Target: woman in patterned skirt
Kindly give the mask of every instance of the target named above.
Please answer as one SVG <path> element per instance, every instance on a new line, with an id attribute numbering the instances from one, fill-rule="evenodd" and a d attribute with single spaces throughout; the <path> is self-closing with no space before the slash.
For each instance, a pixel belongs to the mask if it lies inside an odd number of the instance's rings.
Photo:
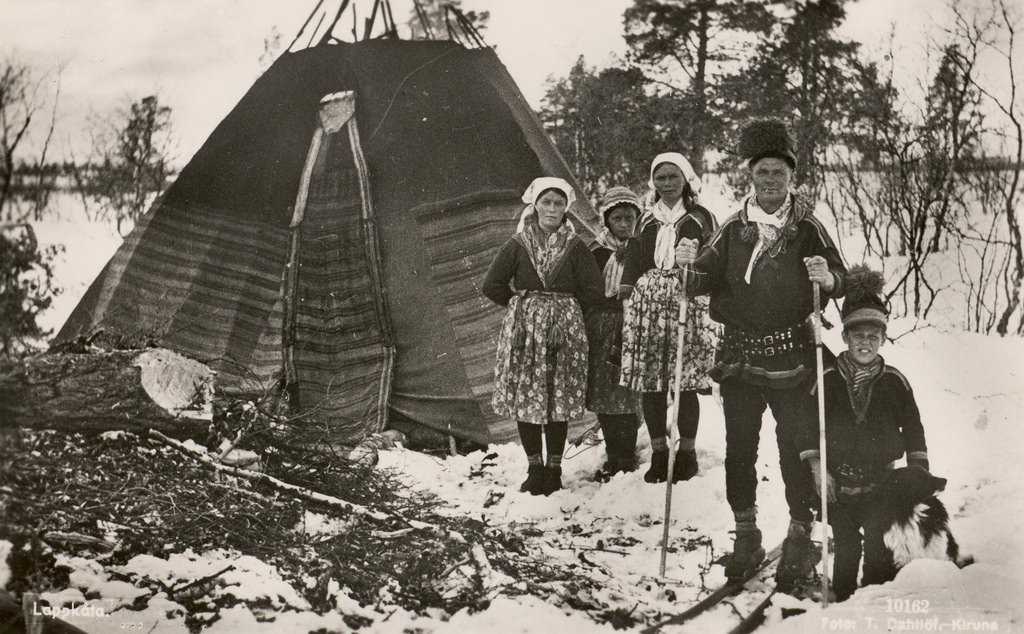
<path id="1" fill-rule="evenodd" d="M 488 270 L 483 285 L 483 295 L 507 309 L 499 336 L 492 403 L 496 412 L 517 420 L 520 438 L 528 459 L 528 477 L 521 487 L 522 492 L 547 495 L 561 488 L 561 462 L 568 430 L 568 421 L 583 414 L 587 383 L 588 351 L 583 312 L 603 297 L 603 280 L 591 254 L 567 218 L 566 211 L 575 198 L 573 188 L 561 178 L 543 177 L 534 180 L 523 195 L 526 206 L 516 234 L 504 244 Z M 546 442 L 547 464 L 543 461 L 543 446 Z"/>
<path id="2" fill-rule="evenodd" d="M 633 472 L 636 468 L 635 450 L 639 423 L 640 401 L 638 393 L 619 385 L 619 372 L 623 319 L 623 305 L 619 298 L 619 292 L 628 242 L 641 210 L 641 203 L 637 195 L 626 187 L 611 187 L 599 201 L 598 210 L 602 215 L 605 229 L 596 237 L 597 241 L 592 250 L 597 264 L 604 274 L 604 300 L 586 315 L 589 346 L 589 375 L 587 395 L 587 409 L 596 413 L 605 440 L 607 460 L 595 477 L 602 482 L 619 472 Z"/>
<path id="3" fill-rule="evenodd" d="M 639 221 L 628 251 L 622 281 L 622 294 L 629 297 L 624 321 L 621 384 L 642 393 L 643 413 L 652 444 L 651 466 L 643 478 L 649 482 L 663 482 L 668 478 L 667 395 L 673 389 L 677 345 L 678 309 L 682 291 L 680 269 L 676 260 L 676 248 L 681 238 L 694 239 L 705 245 L 716 229 L 715 218 L 696 201 L 701 183 L 689 162 L 677 152 L 657 155 L 652 163 L 650 184 L 654 191 L 653 201 Z M 672 476 L 674 481 L 688 480 L 698 472 L 695 443 L 699 417 L 698 391 L 707 392 L 711 386 L 707 373 L 713 364 L 718 328 L 708 317 L 706 298 L 690 298 L 686 320 L 681 387 L 677 423 L 680 434 L 680 445 Z"/>

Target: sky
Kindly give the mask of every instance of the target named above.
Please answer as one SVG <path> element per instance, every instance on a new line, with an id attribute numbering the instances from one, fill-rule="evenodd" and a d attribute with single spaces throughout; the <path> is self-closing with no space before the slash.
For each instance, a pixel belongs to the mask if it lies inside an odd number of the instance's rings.
<path id="1" fill-rule="evenodd" d="M 265 39 L 276 31 L 286 43 L 292 39 L 316 2 L 307 0 L 0 0 L 0 57 L 28 62 L 43 81 L 43 93 L 51 96 L 59 83 L 58 119 L 55 137 L 56 152 L 66 154 L 69 147 L 81 156 L 90 123 L 153 93 L 173 111 L 176 162 L 185 162 L 258 77 Z M 491 11 L 484 37 L 496 50 L 532 106 L 539 107 L 549 77 L 565 75 L 581 54 L 590 65 L 602 68 L 619 62 L 627 50 L 622 35 L 622 14 L 632 0 L 463 0 L 463 9 Z M 922 66 L 924 32 L 940 24 L 946 0 L 859 0 L 848 5 L 848 19 L 842 33 L 873 51 L 881 50 L 893 24 L 902 53 L 901 68 L 912 69 Z M 402 27 L 412 7 L 412 0 L 392 0 L 393 13 Z M 364 17 L 373 2 L 354 0 Z M 337 0 L 325 0 L 325 6 L 337 6 Z"/>

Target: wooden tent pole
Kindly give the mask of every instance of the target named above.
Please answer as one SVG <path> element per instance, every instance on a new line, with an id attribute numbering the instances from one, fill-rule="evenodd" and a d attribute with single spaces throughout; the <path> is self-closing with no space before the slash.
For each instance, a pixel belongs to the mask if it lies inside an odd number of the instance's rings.
<path id="1" fill-rule="evenodd" d="M 332 35 L 334 29 L 340 19 L 341 16 L 350 3 L 350 0 L 343 0 L 333 21 L 328 26 L 322 37 L 318 43 L 318 45 L 326 44 Z"/>
<path id="2" fill-rule="evenodd" d="M 417 16 L 421 23 L 426 37 L 431 40 L 435 40 L 436 38 L 430 25 L 425 12 L 419 0 L 414 0 L 414 6 Z"/>
<path id="3" fill-rule="evenodd" d="M 382 14 L 387 15 L 390 26 L 388 32 L 397 37 L 397 27 L 393 15 L 391 7 L 389 0 L 383 0 L 383 6 L 384 10 Z"/>
<path id="4" fill-rule="evenodd" d="M 296 34 L 293 40 L 285 50 L 290 51 L 311 21 L 313 17 L 320 9 L 323 4 L 324 0 L 318 0 L 318 2 Z M 322 22 L 323 14 L 321 14 L 320 22 L 318 24 Z M 315 34 L 316 29 L 314 29 Z"/>
<path id="5" fill-rule="evenodd" d="M 370 17 L 366 19 L 363 37 L 364 40 L 368 39 L 372 30 L 373 25 L 374 25 L 380 4 L 380 0 L 375 0 Z"/>

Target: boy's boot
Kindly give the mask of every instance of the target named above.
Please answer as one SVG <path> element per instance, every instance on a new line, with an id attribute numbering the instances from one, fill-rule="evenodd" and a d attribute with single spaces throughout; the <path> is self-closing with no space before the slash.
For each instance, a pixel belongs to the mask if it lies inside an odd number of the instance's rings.
<path id="1" fill-rule="evenodd" d="M 545 469 L 542 463 L 541 456 L 528 456 L 528 474 L 527 478 L 520 487 L 520 491 L 534 495 L 540 495 L 544 479 L 544 473 Z"/>
<path id="2" fill-rule="evenodd" d="M 651 458 L 651 466 L 644 475 L 645 482 L 654 483 L 665 482 L 667 478 L 668 462 L 668 449 L 666 437 L 651 438 L 652 453 Z"/>
<path id="3" fill-rule="evenodd" d="M 765 551 L 762 545 L 762 535 L 756 524 L 756 509 L 752 508 L 741 511 L 734 512 L 736 524 L 734 550 L 727 560 L 725 573 L 728 580 L 733 581 L 740 581 L 756 568 L 765 559 Z"/>
<path id="4" fill-rule="evenodd" d="M 791 519 L 786 538 L 783 543 L 782 555 L 776 573 L 776 585 L 778 591 L 791 594 L 795 592 L 799 592 L 812 581 L 815 565 L 821 560 L 821 553 L 813 544 L 811 540 L 812 521 L 803 522 Z"/>

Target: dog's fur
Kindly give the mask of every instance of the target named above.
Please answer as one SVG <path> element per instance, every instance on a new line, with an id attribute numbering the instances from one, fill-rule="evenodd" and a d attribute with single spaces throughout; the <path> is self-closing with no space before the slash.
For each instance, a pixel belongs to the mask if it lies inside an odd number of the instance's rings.
<path id="1" fill-rule="evenodd" d="M 958 545 L 950 531 L 948 511 L 936 495 L 946 487 L 946 479 L 933 476 L 921 466 L 897 468 L 887 478 L 880 488 L 879 502 L 883 507 L 889 527 L 884 536 L 884 544 L 892 552 L 895 569 L 900 569 L 912 560 L 922 558 L 954 561 L 961 568 L 973 562 L 971 556 L 961 556 Z"/>

